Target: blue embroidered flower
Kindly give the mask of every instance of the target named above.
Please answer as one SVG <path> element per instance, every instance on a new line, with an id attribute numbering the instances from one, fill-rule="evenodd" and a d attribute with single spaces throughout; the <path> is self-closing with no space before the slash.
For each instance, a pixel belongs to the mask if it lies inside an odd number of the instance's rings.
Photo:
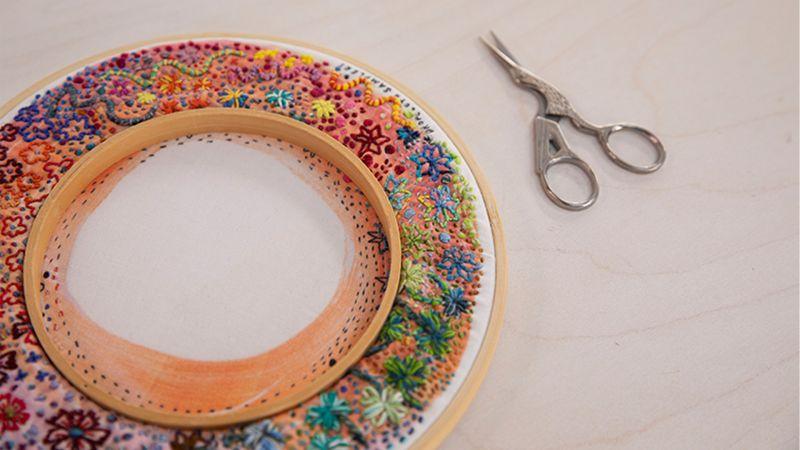
<path id="1" fill-rule="evenodd" d="M 406 188 L 407 180 L 404 178 L 395 178 L 393 174 L 389 174 L 384 185 L 384 187 L 391 205 L 396 210 L 401 210 L 403 207 L 406 200 L 411 196 L 411 192 Z"/>
<path id="2" fill-rule="evenodd" d="M 266 99 L 271 105 L 276 106 L 282 108 L 288 108 L 293 104 L 294 100 L 292 92 L 280 89 L 274 88 L 266 94 Z"/>
<path id="3" fill-rule="evenodd" d="M 220 97 L 220 102 L 221 100 L 223 106 L 226 107 L 238 108 L 245 107 L 248 97 L 244 92 L 238 89 L 225 89 Z"/>
<path id="4" fill-rule="evenodd" d="M 419 326 L 415 334 L 418 343 L 420 347 L 432 355 L 439 358 L 451 351 L 450 341 L 456 334 L 452 329 L 448 321 L 441 318 L 437 312 L 430 310 L 425 310 L 418 315 L 416 319 Z"/>
<path id="5" fill-rule="evenodd" d="M 416 174 L 419 177 L 427 175 L 434 181 L 438 181 L 441 175 L 452 173 L 452 169 L 449 164 L 453 161 L 453 156 L 450 154 L 438 144 L 431 145 L 425 144 L 420 152 L 411 155 L 410 159 L 417 165 Z"/>
<path id="6" fill-rule="evenodd" d="M 277 450 L 283 447 L 284 439 L 280 429 L 267 419 L 261 422 L 255 423 L 244 428 L 244 437 L 243 442 L 247 448 L 258 450 Z"/>
<path id="7" fill-rule="evenodd" d="M 441 185 L 430 190 L 427 196 L 420 196 L 420 202 L 426 207 L 428 212 L 439 225 L 444 226 L 449 221 L 458 221 L 460 217 L 457 211 L 458 201 L 452 197 L 449 186 L 445 185 Z"/>
<path id="8" fill-rule="evenodd" d="M 475 255 L 467 251 L 462 251 L 460 248 L 452 247 L 445 250 L 441 259 L 437 266 L 439 268 L 446 271 L 447 275 L 447 280 L 451 281 L 459 277 L 467 281 L 472 281 L 474 272 L 481 268 L 481 265 L 475 261 Z"/>
<path id="9" fill-rule="evenodd" d="M 406 147 L 414 144 L 418 140 L 420 136 L 420 132 L 405 126 L 398 129 L 397 132 L 398 138 L 400 138 L 403 142 Z"/>
<path id="10" fill-rule="evenodd" d="M 471 305 L 468 300 L 464 297 L 464 290 L 460 287 L 455 287 L 443 292 L 441 299 L 443 307 L 443 311 L 446 316 L 458 318 L 464 313 L 468 313 Z"/>

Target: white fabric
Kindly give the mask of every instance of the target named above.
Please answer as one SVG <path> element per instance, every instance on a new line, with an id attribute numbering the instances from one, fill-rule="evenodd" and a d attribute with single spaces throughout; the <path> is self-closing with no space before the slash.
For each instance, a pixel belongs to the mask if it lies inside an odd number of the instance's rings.
<path id="1" fill-rule="evenodd" d="M 258 354 L 290 338 L 317 317 L 334 294 L 353 247 L 341 223 L 322 197 L 276 158 L 242 144 L 216 139 L 214 143 L 191 141 L 179 146 L 173 143 L 125 176 L 80 229 L 68 268 L 67 285 L 77 304 L 96 322 L 109 331 L 135 343 L 179 357 L 207 360 L 235 359 Z"/>

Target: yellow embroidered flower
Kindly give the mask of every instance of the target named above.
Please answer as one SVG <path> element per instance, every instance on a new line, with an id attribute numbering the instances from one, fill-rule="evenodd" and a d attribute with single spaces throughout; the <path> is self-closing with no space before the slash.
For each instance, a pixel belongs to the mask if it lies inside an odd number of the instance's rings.
<path id="1" fill-rule="evenodd" d="M 149 92 L 140 92 L 137 96 L 137 102 L 144 105 L 153 103 L 155 101 L 156 97 L 155 95 Z"/>
<path id="2" fill-rule="evenodd" d="M 178 76 L 163 75 L 159 80 L 159 89 L 162 93 L 169 94 L 179 93 L 183 91 L 184 87 L 184 83 L 183 79 Z"/>
<path id="3" fill-rule="evenodd" d="M 311 105 L 314 112 L 318 117 L 323 118 L 328 118 L 334 115 L 335 111 L 335 107 L 333 103 L 327 100 L 314 100 Z"/>
<path id="4" fill-rule="evenodd" d="M 278 51 L 274 49 L 268 50 L 262 50 L 264 49 L 260 50 L 254 55 L 254 59 L 264 59 L 268 57 L 274 57 L 278 52 Z"/>
<path id="5" fill-rule="evenodd" d="M 193 90 L 197 91 L 200 90 L 207 90 L 211 87 L 211 83 L 210 80 L 206 77 L 204 77 L 200 79 L 196 79 L 193 84 Z"/>
<path id="6" fill-rule="evenodd" d="M 309 65 L 313 63 L 313 57 L 307 54 L 303 54 L 305 55 L 301 55 L 301 60 L 304 64 Z"/>
<path id="7" fill-rule="evenodd" d="M 294 66 L 296 62 L 296 58 L 294 57 L 288 57 L 284 62 L 284 67 L 289 68 L 295 67 Z"/>

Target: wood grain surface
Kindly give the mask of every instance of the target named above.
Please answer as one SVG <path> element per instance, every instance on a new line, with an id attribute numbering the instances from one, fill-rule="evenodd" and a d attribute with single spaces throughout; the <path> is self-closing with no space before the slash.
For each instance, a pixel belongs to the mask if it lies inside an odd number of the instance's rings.
<path id="1" fill-rule="evenodd" d="M 214 31 L 276 35 L 316 43 L 362 60 L 404 83 L 440 112 L 468 144 L 492 186 L 505 227 L 509 259 L 509 289 L 504 328 L 491 370 L 474 403 L 443 447 L 449 449 L 612 448 L 798 448 L 798 6 L 796 1 L 595 1 L 391 2 L 135 1 L 3 1 L 0 34 L 0 104 L 42 77 L 82 58 L 126 44 L 165 35 Z M 546 199 L 533 175 L 531 122 L 537 108 L 534 98 L 515 88 L 476 37 L 493 28 L 526 65 L 563 90 L 589 121 L 632 121 L 654 130 L 665 143 L 669 157 L 663 170 L 647 177 L 625 173 L 609 162 L 591 140 L 568 130 L 570 145 L 593 166 L 601 186 L 600 201 L 590 210 L 579 214 L 559 210 Z"/>

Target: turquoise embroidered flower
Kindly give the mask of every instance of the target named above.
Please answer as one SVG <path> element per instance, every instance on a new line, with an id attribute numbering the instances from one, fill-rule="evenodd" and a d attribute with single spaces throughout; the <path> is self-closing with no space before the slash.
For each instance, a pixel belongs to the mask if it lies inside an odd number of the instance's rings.
<path id="1" fill-rule="evenodd" d="M 462 314 L 470 311 L 471 304 L 464 296 L 464 290 L 460 287 L 455 287 L 443 292 L 441 300 L 444 310 L 444 315 L 452 317 L 459 318 Z"/>
<path id="2" fill-rule="evenodd" d="M 329 436 L 322 434 L 317 434 L 310 440 L 310 448 L 317 450 L 333 450 L 350 448 L 350 444 L 339 436 Z"/>
<path id="3" fill-rule="evenodd" d="M 380 332 L 379 337 L 381 341 L 386 343 L 393 342 L 402 338 L 405 336 L 406 328 L 404 318 L 399 312 L 392 310 L 389 315 Z"/>
<path id="4" fill-rule="evenodd" d="M 389 174 L 384 185 L 384 189 L 392 206 L 396 210 L 401 210 L 403 207 L 406 200 L 411 196 L 411 192 L 406 187 L 407 183 L 407 179 L 403 178 L 395 178 L 394 174 Z"/>
<path id="5" fill-rule="evenodd" d="M 380 393 L 372 385 L 364 388 L 361 402 L 364 407 L 362 414 L 376 426 L 381 426 L 388 421 L 395 425 L 400 423 L 407 413 L 407 408 L 403 403 L 404 399 L 402 393 L 390 386 L 383 389 Z"/>
<path id="6" fill-rule="evenodd" d="M 294 100 L 293 94 L 291 92 L 280 89 L 274 88 L 266 94 L 266 100 L 272 105 L 284 109 L 289 107 L 293 104 Z"/>
<path id="7" fill-rule="evenodd" d="M 340 430 L 340 421 L 346 418 L 352 410 L 346 401 L 338 398 L 336 392 L 330 391 L 320 395 L 320 405 L 309 407 L 306 417 L 306 422 L 313 426 L 319 425 L 325 430 Z"/>

